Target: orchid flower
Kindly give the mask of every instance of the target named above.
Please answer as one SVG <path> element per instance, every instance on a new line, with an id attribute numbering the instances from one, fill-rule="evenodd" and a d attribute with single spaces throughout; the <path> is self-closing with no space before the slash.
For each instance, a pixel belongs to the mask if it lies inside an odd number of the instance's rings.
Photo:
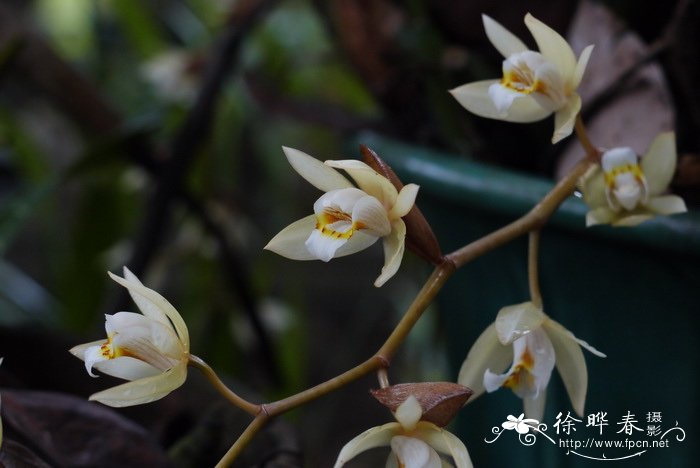
<path id="1" fill-rule="evenodd" d="M 595 166 L 593 170 L 583 177 L 582 188 L 584 201 L 588 204 L 591 210 L 587 213 L 586 220 L 587 227 L 598 224 L 610 224 L 618 226 L 632 226 L 637 225 L 657 215 L 668 215 L 687 211 L 686 205 L 680 197 L 673 195 L 661 195 L 666 191 L 675 172 L 677 156 L 673 132 L 666 132 L 657 136 L 640 160 L 631 148 L 625 147 L 611 149 L 602 154 L 600 166 Z"/>
<path id="2" fill-rule="evenodd" d="M 120 312 L 113 315 L 106 315 L 107 340 L 101 340 L 73 347 L 70 352 L 84 361 L 88 374 L 94 377 L 93 368 L 109 375 L 132 381 L 92 395 L 88 398 L 115 407 L 129 406 L 147 403 L 160 399 L 182 385 L 186 379 L 189 356 L 189 336 L 185 322 L 175 308 L 157 292 L 144 286 L 134 274 L 125 267 L 124 278 L 108 273 L 113 280 L 125 287 L 142 313 Z"/>
<path id="3" fill-rule="evenodd" d="M 528 13 L 524 20 L 539 47 L 539 52 L 529 50 L 521 40 L 487 15 L 481 15 L 488 39 L 505 58 L 503 65 L 503 77 L 499 80 L 488 80 L 465 84 L 450 91 L 463 107 L 480 116 L 493 119 L 524 123 L 542 120 L 554 112 L 555 118 L 555 128 L 551 143 L 556 143 L 572 133 L 576 117 L 581 107 L 581 100 L 576 90 L 580 83 L 592 51 L 592 44 L 585 48 L 577 61 L 571 48 L 564 38 L 555 31 Z"/>
<path id="4" fill-rule="evenodd" d="M 547 388 L 554 366 L 559 371 L 576 414 L 583 415 L 587 386 L 587 370 L 581 347 L 600 357 L 605 355 L 576 337 L 557 322 L 551 319 L 531 302 L 504 307 L 499 312 L 495 322 L 488 327 L 475 342 L 461 368 L 457 382 L 474 390 L 472 400 L 485 391 L 490 393 L 502 387 L 507 387 L 524 400 L 525 416 L 542 421 Z M 503 373 L 499 374 L 493 372 L 503 372 L 510 361 L 512 366 Z"/>
<path id="5" fill-rule="evenodd" d="M 451 457 L 457 468 L 469 468 L 473 466 L 466 447 L 456 436 L 432 423 L 420 420 L 422 415 L 422 409 L 416 397 L 411 395 L 396 409 L 395 416 L 398 421 L 369 429 L 353 439 L 343 447 L 333 468 L 339 468 L 362 452 L 374 448 L 385 446 L 390 446 L 392 451 L 387 461 L 386 467 L 429 468 L 439 468 L 446 465 L 453 466 L 441 459 L 439 452 Z"/>
<path id="6" fill-rule="evenodd" d="M 333 258 L 348 255 L 367 248 L 379 239 L 383 239 L 385 262 L 380 275 L 374 283 L 378 288 L 394 275 L 400 266 L 405 246 L 406 227 L 402 218 L 412 209 L 419 186 L 409 183 L 398 192 L 389 180 L 362 162 L 354 160 L 320 161 L 300 151 L 285 147 L 284 152 L 292 167 L 305 179 L 317 188 L 325 192 L 314 204 L 314 214 L 298 220 L 281 231 L 264 247 L 285 257 L 296 260 L 320 260 L 327 262 Z M 345 170 L 357 184 L 357 188 L 335 168 Z"/>

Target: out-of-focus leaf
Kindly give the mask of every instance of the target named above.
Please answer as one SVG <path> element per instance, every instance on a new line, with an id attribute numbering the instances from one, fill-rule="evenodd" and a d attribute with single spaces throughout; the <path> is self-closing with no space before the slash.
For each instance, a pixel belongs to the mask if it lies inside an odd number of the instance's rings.
<path id="1" fill-rule="evenodd" d="M 34 454 L 39 456 L 51 466 L 92 467 L 165 467 L 170 465 L 163 451 L 143 428 L 108 408 L 71 396 L 48 392 L 3 390 L 3 421 L 7 438 L 24 442 Z M 12 460 L 5 466 L 20 466 L 17 460 Z"/>
<path id="2" fill-rule="evenodd" d="M 55 325 L 58 321 L 58 304 L 48 291 L 30 277 L 10 263 L 0 259 L 0 311 L 0 323 L 4 325 L 35 323 L 39 323 L 43 325 Z"/>
<path id="3" fill-rule="evenodd" d="M 37 207 L 49 194 L 54 192 L 57 184 L 57 179 L 53 178 L 45 182 L 29 188 L 25 191 L 15 195 L 8 200 L 6 200 L 0 208 L 0 256 L 4 253 L 12 242 L 14 238 L 27 221 Z"/>
<path id="4" fill-rule="evenodd" d="M 137 0 L 117 0 L 110 2 L 110 6 L 115 10 L 117 19 L 121 24 L 127 37 L 132 44 L 135 50 L 144 57 L 149 57 L 165 49 L 166 46 L 156 21 L 156 17 L 152 15 L 147 3 Z"/>
<path id="5" fill-rule="evenodd" d="M 95 3 L 91 0 L 72 0 L 68 2 L 61 0 L 39 0 L 35 2 L 36 14 L 52 37 L 55 44 L 66 56 L 77 59 L 82 59 L 90 53 L 95 41 L 93 30 L 93 18 Z"/>

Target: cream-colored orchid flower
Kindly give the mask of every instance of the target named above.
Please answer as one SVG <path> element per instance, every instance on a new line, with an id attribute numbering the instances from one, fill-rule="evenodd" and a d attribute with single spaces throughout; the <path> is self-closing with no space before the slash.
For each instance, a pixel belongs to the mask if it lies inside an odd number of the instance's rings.
<path id="1" fill-rule="evenodd" d="M 580 83 L 592 51 L 592 44 L 585 48 L 577 61 L 571 48 L 564 38 L 555 31 L 528 13 L 523 20 L 538 44 L 539 52 L 529 50 L 522 41 L 490 17 L 482 15 L 485 31 L 490 41 L 505 58 L 503 65 L 503 77 L 499 80 L 488 80 L 465 84 L 450 91 L 460 104 L 470 111 L 482 117 L 521 123 L 535 122 L 555 113 L 555 128 L 551 143 L 556 143 L 572 133 L 576 117 L 581 107 L 581 100 L 576 90 Z"/>
<path id="2" fill-rule="evenodd" d="M 348 255 L 365 249 L 383 237 L 385 262 L 380 275 L 374 283 L 378 288 L 394 275 L 400 266 L 405 246 L 406 227 L 402 218 L 412 209 L 419 186 L 408 183 L 399 193 L 391 182 L 364 163 L 356 160 L 339 160 L 322 162 L 298 150 L 284 147 L 284 152 L 292 167 L 305 179 L 317 188 L 325 192 L 314 204 L 314 213 L 286 227 L 264 247 L 285 257 L 296 260 L 320 260 L 327 262 L 333 258 Z M 334 168 L 345 170 L 357 184 L 358 188 Z"/>
<path id="3" fill-rule="evenodd" d="M 605 355 L 576 337 L 557 322 L 551 319 L 530 301 L 520 304 L 505 307 L 499 311 L 495 322 L 488 327 L 475 342 L 461 368 L 457 382 L 474 390 L 471 401 L 485 391 L 490 393 L 502 387 L 508 387 L 524 400 L 525 416 L 541 421 L 543 416 L 547 385 L 555 366 L 559 371 L 575 412 L 582 417 L 587 389 L 587 370 L 581 347 L 600 357 Z M 499 375 L 492 371 L 502 372 L 511 363 L 510 369 Z"/>
<path id="4" fill-rule="evenodd" d="M 189 336 L 185 322 L 175 308 L 157 292 L 144 286 L 135 275 L 124 267 L 124 278 L 108 273 L 113 280 L 127 288 L 132 298 L 142 313 L 122 312 L 106 316 L 107 339 L 76 346 L 69 351 L 84 361 L 87 372 L 94 378 L 93 369 L 131 382 L 91 395 L 89 399 L 98 401 L 112 407 L 121 407 L 147 403 L 160 399 L 182 385 L 186 379 L 189 356 Z"/>
<path id="5" fill-rule="evenodd" d="M 396 409 L 395 416 L 398 421 L 369 429 L 353 439 L 343 447 L 333 468 L 341 468 L 347 462 L 366 450 L 379 447 L 390 446 L 392 450 L 387 461 L 386 467 L 427 468 L 439 468 L 443 466 L 454 466 L 447 461 L 442 459 L 439 454 L 443 454 L 451 458 L 456 468 L 469 468 L 473 466 L 467 450 L 463 443 L 454 435 L 430 422 L 421 421 L 422 411 L 420 404 L 414 396 L 410 396 Z"/>
<path id="6" fill-rule="evenodd" d="M 581 185 L 584 200 L 590 208 L 586 218 L 587 227 L 598 224 L 610 224 L 618 226 L 635 226 L 657 215 L 668 215 L 687 211 L 686 205 L 680 197 L 673 195 L 662 195 L 667 189 L 675 172 L 677 159 L 674 132 L 665 132 L 656 137 L 640 161 L 631 148 L 624 147 L 611 149 L 602 154 L 600 166 L 596 166 L 583 177 Z"/>

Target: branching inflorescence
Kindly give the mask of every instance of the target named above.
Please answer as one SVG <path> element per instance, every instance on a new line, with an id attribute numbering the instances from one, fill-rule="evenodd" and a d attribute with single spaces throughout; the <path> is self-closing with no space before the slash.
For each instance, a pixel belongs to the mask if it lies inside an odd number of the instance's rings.
<path id="1" fill-rule="evenodd" d="M 600 151 L 590 141 L 580 116 L 581 99 L 576 90 L 583 77 L 593 46 L 585 47 L 578 60 L 564 38 L 528 13 L 524 19 L 540 50 L 532 51 L 496 21 L 484 15 L 483 21 L 487 36 L 505 59 L 501 79 L 465 84 L 450 91 L 467 110 L 487 118 L 526 123 L 554 116 L 553 144 L 576 132 L 586 156 L 529 212 L 517 220 L 444 256 L 428 223 L 414 204 L 420 188 L 414 184 L 404 185 L 377 155 L 363 147 L 364 160 L 320 161 L 296 149 L 283 148 L 292 169 L 324 193 L 314 204 L 312 214 L 284 228 L 265 248 L 294 260 L 323 260 L 353 254 L 382 239 L 386 262 L 373 285 L 380 287 L 399 270 L 406 246 L 436 267 L 383 345 L 369 359 L 329 380 L 282 400 L 261 404 L 249 402 L 227 387 L 203 360 L 190 354 L 187 326 L 174 307 L 158 293 L 146 287 L 126 268 L 123 277 L 110 276 L 128 290 L 142 314 L 123 312 L 106 317 L 107 339 L 78 346 L 70 351 L 83 360 L 90 376 L 95 370 L 131 381 L 89 397 L 113 407 L 143 404 L 163 397 L 185 383 L 188 365 L 199 369 L 227 400 L 252 416 L 252 421 L 221 460 L 219 466 L 228 466 L 270 419 L 331 392 L 363 376 L 376 371 L 381 389 L 375 396 L 395 414 L 396 421 L 364 431 L 343 448 L 336 463 L 337 468 L 366 449 L 381 446 L 392 447 L 387 466 L 439 467 L 445 461 L 461 468 L 473 466 L 465 445 L 444 428 L 470 397 L 508 387 L 523 399 L 526 417 L 540 420 L 544 410 L 546 389 L 554 367 L 560 373 L 576 414 L 583 415 L 588 377 L 582 347 L 599 357 L 605 356 L 545 314 L 538 279 L 539 232 L 559 206 L 579 186 L 590 209 L 585 224 L 636 225 L 656 215 L 667 215 L 687 211 L 681 198 L 664 194 L 675 171 L 676 153 L 673 133 L 660 134 L 641 159 L 627 146 Z M 529 235 L 528 270 L 531 296 L 528 302 L 504 307 L 468 352 L 456 383 L 435 382 L 389 385 L 387 371 L 392 358 L 425 310 L 456 270 L 481 255 L 523 235 Z M 349 174 L 352 182 L 337 169 Z"/>

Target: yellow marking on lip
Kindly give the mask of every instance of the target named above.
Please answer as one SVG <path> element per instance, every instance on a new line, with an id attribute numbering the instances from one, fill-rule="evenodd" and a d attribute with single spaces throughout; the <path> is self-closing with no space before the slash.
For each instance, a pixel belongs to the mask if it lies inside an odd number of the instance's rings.
<path id="1" fill-rule="evenodd" d="M 526 348 L 522 355 L 519 363 L 514 367 L 513 371 L 506 379 L 502 385 L 502 387 L 511 388 L 511 389 L 517 387 L 521 380 L 526 379 L 528 384 L 532 384 L 533 377 L 530 373 L 534 366 L 534 359 L 527 348 Z"/>
<path id="2" fill-rule="evenodd" d="M 363 223 L 359 221 L 352 223 L 351 228 L 344 232 L 336 231 L 327 226 L 339 221 L 352 222 L 352 216 L 335 208 L 329 207 L 330 208 L 325 208 L 323 212 L 317 215 L 317 220 L 315 228 L 321 232 L 321 234 L 335 239 L 350 239 L 356 230 L 359 230 L 365 227 Z"/>
<path id="3" fill-rule="evenodd" d="M 515 70 L 511 70 L 504 75 L 500 82 L 503 86 L 520 93 L 525 94 L 530 94 L 533 92 L 538 92 L 546 94 L 547 90 L 547 87 L 545 82 L 539 80 L 535 80 L 523 73 Z"/>
<path id="4" fill-rule="evenodd" d="M 644 174 L 639 164 L 632 164 L 628 163 L 613 167 L 610 171 L 604 171 L 606 184 L 609 188 L 613 188 L 615 185 L 615 178 L 619 175 L 627 173 L 631 173 L 640 184 L 643 184 Z"/>

